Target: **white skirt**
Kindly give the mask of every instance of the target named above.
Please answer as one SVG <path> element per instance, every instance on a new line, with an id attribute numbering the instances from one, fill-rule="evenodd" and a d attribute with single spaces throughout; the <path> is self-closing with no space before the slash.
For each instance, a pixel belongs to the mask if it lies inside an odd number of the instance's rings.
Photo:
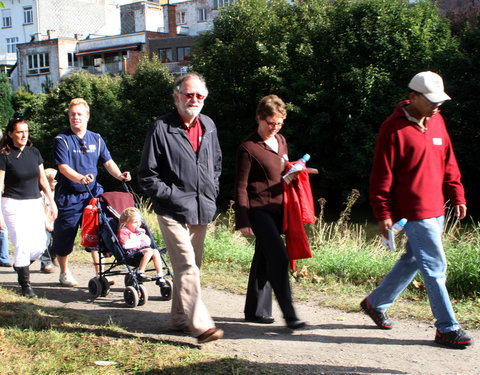
<path id="1" fill-rule="evenodd" d="M 2 197 L 2 210 L 6 226 L 7 226 L 10 240 L 14 247 L 14 267 L 25 267 L 30 265 L 32 261 L 36 260 L 41 256 L 45 249 L 46 238 L 45 219 L 45 214 L 43 204 L 41 198 L 20 200 L 11 198 Z"/>

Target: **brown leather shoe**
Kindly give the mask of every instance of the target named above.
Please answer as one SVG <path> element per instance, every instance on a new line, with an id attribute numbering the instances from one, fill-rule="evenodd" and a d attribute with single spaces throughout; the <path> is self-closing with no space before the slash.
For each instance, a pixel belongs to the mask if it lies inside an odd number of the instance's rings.
<path id="1" fill-rule="evenodd" d="M 224 334 L 223 330 L 214 327 L 209 329 L 199 336 L 197 338 L 198 343 L 205 343 L 213 341 L 222 338 Z"/>

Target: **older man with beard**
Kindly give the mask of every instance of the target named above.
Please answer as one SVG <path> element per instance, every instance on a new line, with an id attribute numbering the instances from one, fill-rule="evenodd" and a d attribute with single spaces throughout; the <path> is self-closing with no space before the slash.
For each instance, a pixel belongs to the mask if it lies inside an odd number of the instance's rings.
<path id="1" fill-rule="evenodd" d="M 173 96 L 177 109 L 156 119 L 147 136 L 138 173 L 140 185 L 151 198 L 174 271 L 174 279 L 171 314 L 171 319 L 173 327 L 197 338 L 199 344 L 219 339 L 223 336 L 223 331 L 217 328 L 201 298 L 200 269 L 207 224 L 213 220 L 216 209 L 216 200 L 219 190 L 219 180 L 222 158 L 215 125 L 211 118 L 200 113 L 208 93 L 204 78 L 193 72 L 175 79 Z"/>

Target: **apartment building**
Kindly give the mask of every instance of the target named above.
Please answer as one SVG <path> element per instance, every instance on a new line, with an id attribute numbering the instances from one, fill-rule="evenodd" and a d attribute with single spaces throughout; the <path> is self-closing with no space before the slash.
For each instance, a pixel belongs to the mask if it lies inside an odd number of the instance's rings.
<path id="1" fill-rule="evenodd" d="M 140 57 L 143 53 L 158 54 L 172 74 L 177 74 L 188 70 L 188 63 L 192 49 L 199 35 L 212 28 L 214 19 L 218 13 L 218 9 L 229 4 L 235 0 L 196 0 L 178 1 L 172 4 L 165 0 L 157 1 L 139 1 L 118 5 L 118 26 L 119 32 L 106 35 L 84 32 L 71 26 L 63 28 L 66 32 L 51 29 L 47 29 L 45 34 L 38 33 L 28 41 L 23 43 L 16 43 L 15 48 L 17 62 L 11 74 L 12 85 L 14 90 L 24 86 L 35 94 L 55 85 L 64 77 L 77 70 L 85 70 L 93 74 L 135 73 Z M 96 3 L 106 3 L 107 1 L 96 0 Z M 113 31 L 117 24 L 110 20 L 115 27 L 111 26 Z M 50 0 L 63 2 L 68 0 Z M 107 31 L 106 27 L 98 30 Z"/>
<path id="2" fill-rule="evenodd" d="M 26 43 L 48 39 L 48 32 L 52 31 L 63 37 L 72 37 L 76 34 L 114 35 L 120 33 L 119 5 L 133 2 L 130 0 L 1 0 L 5 7 L 0 10 L 1 21 L 0 26 L 0 70 L 5 72 L 11 69 L 17 61 L 16 44 Z"/>

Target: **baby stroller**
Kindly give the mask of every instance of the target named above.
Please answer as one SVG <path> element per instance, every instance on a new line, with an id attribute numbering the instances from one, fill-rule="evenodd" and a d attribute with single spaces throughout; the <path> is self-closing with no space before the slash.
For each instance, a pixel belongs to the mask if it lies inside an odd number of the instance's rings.
<path id="1" fill-rule="evenodd" d="M 124 293 L 124 300 L 128 306 L 133 307 L 144 305 L 148 300 L 148 293 L 146 287 L 138 279 L 136 270 L 139 265 L 139 260 L 128 256 L 117 237 L 120 213 L 126 208 L 136 206 L 133 194 L 129 190 L 127 185 L 123 183 L 124 192 L 106 192 L 100 195 L 96 206 L 98 210 L 98 245 L 100 273 L 95 277 L 89 280 L 88 287 L 90 296 L 94 299 L 100 296 L 104 297 L 108 295 L 110 290 L 109 276 L 124 275 L 125 288 Z M 158 249 L 151 231 L 142 218 L 142 227 L 151 240 L 151 248 L 159 251 L 162 264 L 162 277 L 153 277 L 148 281 L 155 281 L 159 287 L 162 300 L 171 300 L 173 274 L 165 260 L 166 248 Z M 87 185 L 87 189 L 93 197 L 91 192 Z M 147 272 L 152 270 L 148 268 Z"/>

